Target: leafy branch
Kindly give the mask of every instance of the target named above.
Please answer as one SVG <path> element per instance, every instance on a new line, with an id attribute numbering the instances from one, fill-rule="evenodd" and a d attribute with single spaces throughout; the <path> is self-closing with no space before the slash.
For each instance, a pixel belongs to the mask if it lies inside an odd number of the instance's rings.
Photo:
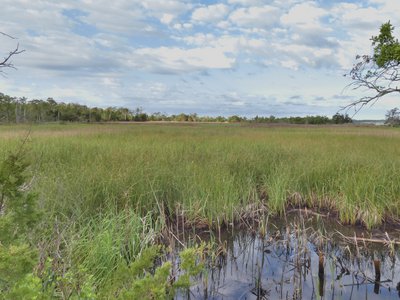
<path id="1" fill-rule="evenodd" d="M 356 62 L 351 70 L 346 76 L 350 77 L 353 81 L 346 87 L 351 87 L 353 90 L 364 89 L 373 93 L 372 95 L 365 96 L 343 107 L 342 110 L 348 110 L 353 107 L 356 113 L 367 104 L 373 105 L 381 98 L 389 94 L 400 92 L 400 87 L 398 84 L 400 81 L 400 45 L 398 40 L 394 38 L 392 34 L 394 28 L 389 22 L 382 25 L 380 29 L 380 34 L 371 38 L 374 51 L 374 55 L 356 55 Z"/>

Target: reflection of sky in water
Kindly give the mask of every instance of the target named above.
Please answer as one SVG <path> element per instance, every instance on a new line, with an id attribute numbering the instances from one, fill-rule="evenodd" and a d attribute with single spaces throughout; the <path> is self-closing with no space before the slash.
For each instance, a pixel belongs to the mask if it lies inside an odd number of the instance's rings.
<path id="1" fill-rule="evenodd" d="M 240 232 L 226 242 L 228 250 L 226 258 L 219 268 L 208 269 L 208 285 L 205 289 L 204 280 L 200 279 L 195 286 L 191 288 L 190 299 L 399 299 L 399 292 L 395 289 L 400 279 L 400 266 L 398 262 L 398 255 L 390 256 L 388 248 L 367 246 L 359 246 L 360 258 L 356 258 L 357 249 L 352 245 L 341 244 L 340 246 L 326 243 L 321 248 L 325 254 L 323 268 L 324 279 L 323 290 L 324 296 L 320 296 L 321 287 L 319 277 L 319 258 L 317 246 L 311 242 L 310 236 L 296 239 L 294 234 L 290 234 L 290 242 L 286 243 L 288 235 L 273 238 L 267 235 L 264 241 L 259 238 Z M 373 261 L 374 254 L 381 262 L 381 285 L 375 285 L 375 273 Z M 179 294 L 178 299 L 188 299 L 187 294 Z M 311 268 L 306 265 L 311 263 Z"/>

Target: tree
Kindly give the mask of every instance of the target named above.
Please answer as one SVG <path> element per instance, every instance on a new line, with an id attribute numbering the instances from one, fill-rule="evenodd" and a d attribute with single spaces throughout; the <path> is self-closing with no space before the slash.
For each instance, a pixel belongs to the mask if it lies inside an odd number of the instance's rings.
<path id="1" fill-rule="evenodd" d="M 399 125 L 400 125 L 400 112 L 399 108 L 396 107 L 388 111 L 385 116 L 386 116 L 385 124 L 392 125 L 392 126 Z"/>
<path id="2" fill-rule="evenodd" d="M 4 58 L 0 62 L 0 73 L 1 73 L 4 71 L 1 69 L 6 68 L 15 68 L 12 62 L 12 57 L 25 51 L 26 50 L 20 50 L 19 47 L 19 43 L 17 43 L 16 47 L 12 50 L 8 52 Z M 15 38 L 9 35 L 2 32 L 0 32 L 0 35 L 2 35 L 11 39 L 15 39 Z"/>
<path id="3" fill-rule="evenodd" d="M 343 115 L 343 114 L 336 113 L 333 117 L 332 115 L 332 122 L 335 124 L 341 124 L 352 123 L 352 119 L 348 116 L 348 114 Z"/>
<path id="4" fill-rule="evenodd" d="M 354 108 L 358 112 L 364 106 L 368 104 L 373 104 L 381 98 L 389 94 L 400 92 L 400 86 L 396 85 L 400 82 L 400 43 L 393 35 L 394 27 L 388 22 L 381 25 L 379 35 L 371 38 L 374 52 L 373 55 L 357 55 L 356 58 L 357 61 L 350 72 L 344 76 L 349 76 L 353 80 L 350 86 L 356 89 L 365 88 L 373 93 L 372 94 L 361 98 L 347 105 L 344 109 Z"/>

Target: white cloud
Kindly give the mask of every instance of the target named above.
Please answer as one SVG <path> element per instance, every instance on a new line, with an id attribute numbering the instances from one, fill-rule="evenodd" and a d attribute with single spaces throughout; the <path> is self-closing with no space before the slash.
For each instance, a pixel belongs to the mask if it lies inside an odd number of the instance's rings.
<path id="1" fill-rule="evenodd" d="M 377 6 L 379 10 L 379 14 L 384 16 L 386 15 L 388 20 L 396 20 L 398 17 L 399 12 L 400 8 L 400 4 L 398 0 L 370 0 L 369 3 Z"/>
<path id="2" fill-rule="evenodd" d="M 372 48 L 370 37 L 379 33 L 379 28 L 381 24 L 388 21 L 389 19 L 396 20 L 397 18 L 392 18 L 400 9 L 398 1 L 387 0 L 384 1 L 378 0 L 369 1 L 375 5 L 373 6 L 366 6 L 359 3 L 338 3 L 333 6 L 331 10 L 335 27 L 344 32 L 346 38 L 338 39 L 339 46 L 336 55 L 338 61 L 341 67 L 345 70 L 349 70 L 355 61 L 355 56 L 358 54 L 371 54 Z"/>
<path id="3" fill-rule="evenodd" d="M 243 8 L 239 8 L 232 12 L 229 17 L 230 21 L 237 26 L 241 27 L 245 27 L 268 28 L 279 20 L 279 9 L 273 6 L 266 5 L 264 6 L 254 6 Z"/>
<path id="4" fill-rule="evenodd" d="M 119 79 L 114 77 L 106 76 L 105 76 L 101 78 L 102 85 L 108 88 L 114 89 L 118 89 L 122 87 L 122 85 Z"/>
<path id="5" fill-rule="evenodd" d="M 297 61 L 291 60 L 282 60 L 281 63 L 282 66 L 289 69 L 297 70 L 299 67 L 299 63 Z"/>
<path id="6" fill-rule="evenodd" d="M 190 45 L 201 46 L 209 44 L 214 43 L 216 39 L 215 35 L 214 35 L 210 33 L 198 33 L 196 34 L 191 36 L 187 36 L 181 39 L 187 44 Z"/>
<path id="7" fill-rule="evenodd" d="M 228 3 L 233 5 L 238 4 L 244 6 L 251 6 L 260 5 L 264 2 L 261 0 L 228 0 Z"/>
<path id="8" fill-rule="evenodd" d="M 73 24 L 66 17 L 62 15 L 62 9 L 70 8 L 72 6 L 51 1 L 23 1 L 3 0 L 1 11 L 2 15 L 0 23 L 1 23 L 1 30 L 17 37 L 22 38 L 25 34 L 27 30 L 34 31 L 38 33 L 49 32 L 55 32 L 62 31 Z"/>
<path id="9" fill-rule="evenodd" d="M 221 20 L 228 14 L 229 10 L 228 6 L 227 6 L 223 4 L 214 4 L 216 5 L 211 5 L 198 8 L 194 10 L 191 17 L 194 22 L 199 22 L 203 23 L 210 22 L 216 22 Z"/>
<path id="10" fill-rule="evenodd" d="M 162 47 L 158 48 L 142 48 L 135 50 L 127 57 L 127 61 L 131 66 L 152 72 L 167 73 L 174 73 L 187 72 L 211 69 L 225 69 L 232 68 L 235 62 L 235 58 L 229 57 L 225 51 L 225 49 L 210 47 L 205 47 L 185 49 L 174 47 L 170 48 L 166 47 Z"/>
<path id="11" fill-rule="evenodd" d="M 264 54 L 267 50 L 269 46 L 268 42 L 262 38 L 254 38 L 243 35 L 236 36 L 225 34 L 227 35 L 217 36 L 210 34 L 199 33 L 192 36 L 188 36 L 182 39 L 186 44 L 192 46 L 205 47 L 210 46 L 230 54 L 230 58 L 232 55 L 236 57 L 241 54 L 246 54 L 250 56 L 253 56 L 257 54 Z"/>
<path id="12" fill-rule="evenodd" d="M 292 44 L 290 45 L 282 45 L 277 43 L 271 45 L 273 56 L 275 60 L 275 64 L 277 63 L 286 68 L 292 69 L 296 70 L 300 68 L 317 68 L 315 69 L 337 67 L 339 64 L 337 60 L 336 53 L 334 49 L 326 48 L 316 48 L 305 45 Z"/>
<path id="13" fill-rule="evenodd" d="M 290 8 L 286 14 L 282 15 L 280 19 L 282 24 L 286 30 L 286 39 L 285 43 L 289 45 L 294 44 L 312 47 L 316 49 L 323 48 L 336 48 L 339 46 L 337 37 L 335 37 L 335 31 L 332 27 L 332 11 L 318 7 L 315 2 L 306 2 L 297 4 Z"/>
<path id="14" fill-rule="evenodd" d="M 171 0 L 165 0 L 161 1 L 157 0 L 143 0 L 139 1 L 136 1 L 137 4 L 141 4 L 145 9 L 149 10 L 154 13 L 158 13 L 157 12 L 161 14 L 165 13 L 174 14 L 178 15 L 185 12 L 190 9 L 192 5 L 187 3 L 187 1 Z"/>
<path id="15" fill-rule="evenodd" d="M 289 12 L 281 17 L 281 22 L 285 25 L 298 27 L 302 29 L 310 29 L 321 28 L 322 26 L 320 22 L 321 18 L 328 15 L 330 13 L 326 10 L 316 6 L 314 2 L 306 2 L 304 3 L 298 4 L 292 7 Z"/>
<path id="16" fill-rule="evenodd" d="M 144 0 L 142 1 L 137 1 L 137 6 L 144 8 L 143 14 L 147 16 L 158 18 L 160 22 L 167 25 L 171 24 L 173 20 L 178 19 L 180 15 L 188 11 L 192 8 L 192 5 L 185 1 L 177 0 L 165 0 L 161 1 L 157 0 Z"/>
<path id="17" fill-rule="evenodd" d="M 166 13 L 167 14 L 163 14 L 160 20 L 161 22 L 162 23 L 167 24 L 167 25 L 171 23 L 174 19 L 174 15 Z"/>
<path id="18" fill-rule="evenodd" d="M 53 35 L 28 37 L 24 39 L 23 47 L 26 51 L 18 57 L 20 68 L 29 68 L 33 71 L 37 72 L 44 71 L 53 71 L 63 73 L 70 71 L 77 72 L 89 72 L 111 70 L 122 66 L 117 59 L 118 55 L 111 56 L 98 50 L 96 46 L 95 40 L 90 40 L 84 37 L 77 36 L 67 32 L 65 33 L 60 32 L 58 35 Z"/>
<path id="19" fill-rule="evenodd" d="M 116 0 L 111 4 L 105 0 L 36 1 L 18 0 L 2 0 L 1 30 L 16 36 L 19 40 L 0 39 L 0 54 L 4 54 L 18 42 L 26 52 L 14 58 L 18 71 L 10 71 L 9 78 L 2 78 L 2 92 L 13 91 L 22 96 L 24 92 L 29 97 L 61 97 L 68 100 L 88 98 L 99 103 L 103 101 L 109 105 L 123 101 L 132 105 L 140 105 L 141 99 L 147 99 L 156 110 L 163 111 L 162 104 L 173 112 L 188 104 L 202 112 L 202 104 L 216 110 L 227 99 L 220 95 L 230 96 L 229 112 L 242 112 L 260 107 L 255 104 L 260 95 L 271 101 L 271 89 L 277 99 L 284 94 L 283 90 L 290 79 L 289 75 L 278 80 L 275 74 L 302 74 L 293 88 L 304 86 L 303 92 L 312 88 L 310 83 L 304 83 L 304 79 L 311 71 L 320 74 L 329 71 L 343 73 L 351 68 L 356 54 L 369 54 L 372 50 L 370 36 L 378 34 L 381 23 L 391 20 L 396 29 L 395 34 L 399 37 L 398 13 L 400 9 L 399 0 L 367 0 L 326 2 L 293 0 L 220 0 L 208 5 L 188 0 Z M 332 82 L 332 94 L 341 92 L 344 83 Z M 235 97 L 225 91 L 233 87 L 242 91 Z M 147 82 L 140 88 L 130 82 Z M 132 104 L 127 100 L 132 95 L 138 98 Z M 186 83 L 182 85 L 176 83 L 183 77 Z M 133 93 L 135 88 L 142 89 L 143 93 Z M 255 96 L 249 96 L 249 91 L 255 91 Z M 207 98 L 215 102 L 200 102 Z M 264 79 L 254 83 L 256 77 Z M 316 76 L 313 84 L 321 79 Z M 245 107 L 234 104 L 246 103 Z"/>
<path id="20" fill-rule="evenodd" d="M 91 2 L 81 6 L 80 9 L 88 12 L 88 15 L 81 18 L 84 22 L 93 25 L 100 30 L 111 33 L 121 33 L 128 34 L 141 33 L 143 34 L 157 31 L 156 28 L 145 21 L 145 13 L 137 3 L 133 2 L 125 2 L 123 1 L 115 2 L 111 6 L 107 0 L 99 0 L 95 2 Z"/>
<path id="21" fill-rule="evenodd" d="M 370 29 L 376 30 L 379 25 L 387 21 L 387 16 L 382 15 L 378 9 L 371 7 L 365 8 L 359 7 L 355 8 L 349 10 L 347 9 L 340 12 L 339 21 L 345 26 L 351 28 L 366 30 L 372 30 Z M 400 12 L 400 6 L 399 9 Z"/>

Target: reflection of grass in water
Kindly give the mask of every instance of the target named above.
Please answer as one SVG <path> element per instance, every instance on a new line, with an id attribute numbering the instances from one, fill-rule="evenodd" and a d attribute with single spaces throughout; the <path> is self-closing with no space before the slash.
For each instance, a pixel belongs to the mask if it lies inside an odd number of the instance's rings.
<path id="1" fill-rule="evenodd" d="M 210 265 L 208 273 L 209 281 L 205 280 L 207 287 L 199 285 L 192 289 L 196 297 L 212 297 L 243 298 L 254 295 L 262 299 L 266 298 L 295 299 L 306 299 L 327 297 L 329 299 L 335 295 L 350 299 L 359 299 L 367 294 L 381 293 L 382 297 L 396 296 L 395 288 L 399 279 L 397 261 L 398 255 L 382 244 L 378 247 L 371 247 L 370 243 L 349 245 L 344 248 L 341 239 L 334 238 L 331 233 L 315 231 L 301 220 L 286 227 L 279 226 L 274 229 L 273 224 L 265 236 L 258 236 L 250 235 L 246 232 L 239 232 L 228 238 L 228 248 L 224 255 L 223 264 L 218 266 Z"/>

